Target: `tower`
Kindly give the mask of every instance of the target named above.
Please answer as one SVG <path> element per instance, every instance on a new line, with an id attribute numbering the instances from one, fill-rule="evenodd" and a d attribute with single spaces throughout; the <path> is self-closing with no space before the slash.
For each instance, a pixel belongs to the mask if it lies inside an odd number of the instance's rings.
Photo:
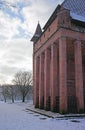
<path id="1" fill-rule="evenodd" d="M 42 33 L 42 30 L 40 25 L 38 21 L 38 24 L 36 28 L 36 30 L 31 40 L 31 42 L 32 40 L 35 44 L 37 40 L 38 40 Z"/>

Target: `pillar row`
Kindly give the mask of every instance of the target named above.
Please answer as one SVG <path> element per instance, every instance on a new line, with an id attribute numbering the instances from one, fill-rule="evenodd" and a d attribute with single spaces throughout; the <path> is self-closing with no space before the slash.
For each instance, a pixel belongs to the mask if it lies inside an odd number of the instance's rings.
<path id="1" fill-rule="evenodd" d="M 49 105 L 50 99 L 50 49 L 46 49 L 45 52 L 44 66 L 44 109 L 49 110 L 50 108 L 50 103 Z"/>
<path id="2" fill-rule="evenodd" d="M 84 111 L 84 98 L 83 83 L 83 79 L 82 64 L 82 56 L 81 45 L 81 41 L 76 40 L 74 43 L 74 47 L 75 51 L 74 49 L 75 57 L 75 83 L 76 91 L 77 105 L 78 110 L 79 112 L 82 108 Z"/>
<path id="3" fill-rule="evenodd" d="M 58 74 L 57 70 L 58 72 L 58 68 L 57 63 L 58 65 L 57 60 L 58 62 L 57 53 L 57 45 L 56 44 L 52 44 L 51 47 L 51 75 L 50 73 L 51 77 L 51 80 L 50 78 L 51 84 L 50 82 L 51 86 L 51 109 L 52 111 L 56 111 L 57 107 L 56 109 L 56 96 L 58 96 L 57 92 L 58 94 L 58 82 L 57 84 L 58 80 L 58 75 L 56 74 Z"/>
<path id="4" fill-rule="evenodd" d="M 40 58 L 38 56 L 35 60 L 35 77 L 34 90 L 34 103 L 36 108 L 39 107 L 39 68 Z"/>
<path id="5" fill-rule="evenodd" d="M 40 61 L 39 74 L 39 108 L 44 108 L 44 54 L 43 52 L 40 56 Z"/>
<path id="6" fill-rule="evenodd" d="M 59 92 L 60 96 L 59 94 L 60 100 L 60 111 L 67 111 L 67 63 L 66 48 L 66 38 L 65 37 L 61 37 L 59 40 Z"/>

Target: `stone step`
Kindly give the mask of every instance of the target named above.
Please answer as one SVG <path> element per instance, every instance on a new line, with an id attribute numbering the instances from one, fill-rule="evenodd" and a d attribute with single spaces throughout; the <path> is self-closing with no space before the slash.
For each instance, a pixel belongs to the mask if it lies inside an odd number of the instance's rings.
<path id="1" fill-rule="evenodd" d="M 80 117 L 82 118 L 85 117 L 85 114 L 65 114 L 63 115 L 59 113 L 55 113 L 50 111 L 42 110 L 43 109 L 34 108 L 34 105 L 29 106 L 31 105 L 29 105 L 27 109 L 26 107 L 26 112 L 27 110 L 30 111 L 43 115 L 51 118 L 63 119 L 67 118 L 65 119 L 69 118 L 73 118 Z"/>

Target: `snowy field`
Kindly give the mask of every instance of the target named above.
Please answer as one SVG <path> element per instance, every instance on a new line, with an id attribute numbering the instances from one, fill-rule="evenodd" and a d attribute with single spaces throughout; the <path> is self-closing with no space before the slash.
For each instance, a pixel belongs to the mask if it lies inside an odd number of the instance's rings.
<path id="1" fill-rule="evenodd" d="M 26 103 L 13 103 L 15 104 L 10 103 L 6 103 L 0 102 L 0 130 L 85 130 L 85 118 L 79 119 L 81 118 L 70 119 L 66 120 L 68 119 L 59 120 L 61 119 L 55 119 L 49 118 L 44 116 L 30 111 L 26 111 L 26 109 L 28 106 L 28 104 Z"/>

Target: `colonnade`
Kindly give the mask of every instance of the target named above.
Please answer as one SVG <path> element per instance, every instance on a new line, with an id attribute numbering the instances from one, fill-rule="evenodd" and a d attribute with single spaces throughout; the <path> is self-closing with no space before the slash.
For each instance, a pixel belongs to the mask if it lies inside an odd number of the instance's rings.
<path id="1" fill-rule="evenodd" d="M 62 37 L 60 38 L 59 38 L 57 43 L 54 43 L 52 44 L 37 56 L 35 52 L 34 61 L 34 103 L 35 107 L 38 107 L 42 109 L 56 111 L 68 111 L 68 95 L 67 86 L 68 88 L 67 81 L 67 43 L 66 37 Z M 73 41 L 74 49 L 74 53 L 75 77 L 75 94 L 77 106 L 77 111 L 84 110 L 84 98 L 83 77 L 82 60 L 82 56 L 81 41 L 79 40 L 75 40 Z"/>

